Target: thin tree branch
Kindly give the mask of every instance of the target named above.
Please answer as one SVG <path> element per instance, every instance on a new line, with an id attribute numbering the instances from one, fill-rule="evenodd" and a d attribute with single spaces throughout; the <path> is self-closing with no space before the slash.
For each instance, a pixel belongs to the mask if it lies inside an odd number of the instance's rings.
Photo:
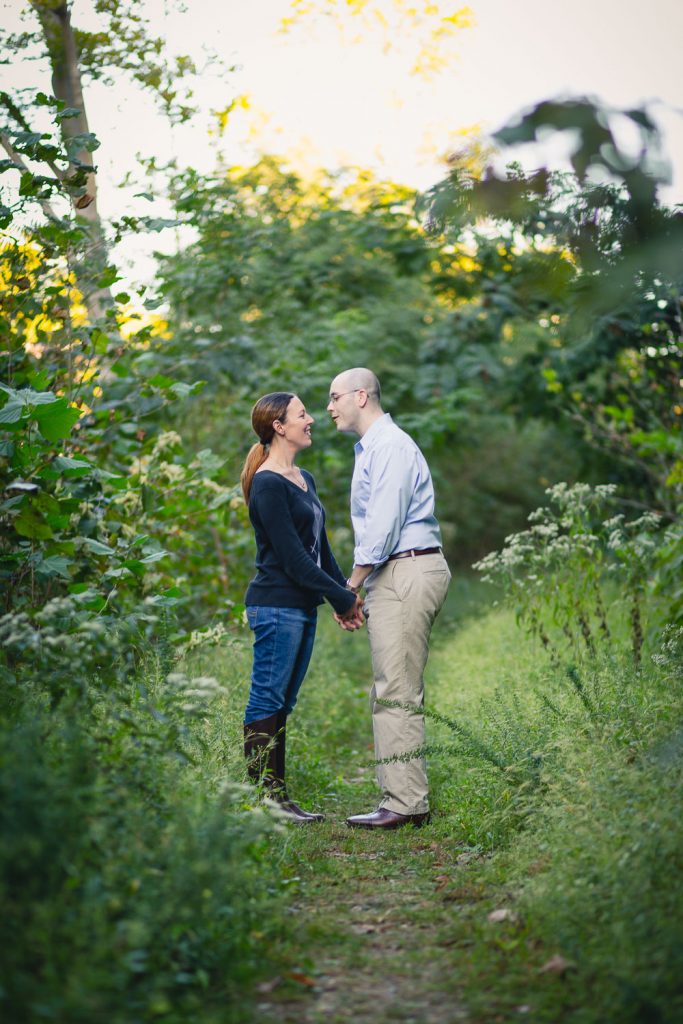
<path id="1" fill-rule="evenodd" d="M 0 132 L 0 142 L 5 150 L 8 154 L 13 164 L 17 169 L 27 173 L 31 173 L 30 169 L 13 147 L 8 137 L 4 132 Z M 47 218 L 54 222 L 59 223 L 62 221 L 49 202 L 45 199 L 37 199 Z"/>

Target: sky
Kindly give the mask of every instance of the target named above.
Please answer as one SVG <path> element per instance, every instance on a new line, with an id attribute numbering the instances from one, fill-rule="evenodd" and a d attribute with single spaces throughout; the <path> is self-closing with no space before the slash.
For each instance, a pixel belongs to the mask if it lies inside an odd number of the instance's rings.
<path id="1" fill-rule="evenodd" d="M 185 126 L 170 127 L 149 98 L 122 80 L 114 86 L 89 85 L 85 98 L 91 127 L 104 142 L 97 154 L 101 212 L 106 216 L 164 212 L 133 196 L 140 186 L 118 187 L 127 173 L 136 171 L 136 153 L 171 158 L 209 172 L 220 158 L 226 166 L 249 164 L 262 152 L 282 153 L 299 170 L 346 165 L 369 167 L 380 176 L 424 190 L 444 176 L 444 156 L 462 146 L 466 132 L 490 133 L 542 98 L 590 95 L 621 109 L 646 103 L 661 126 L 672 170 L 672 184 L 661 194 L 668 203 L 683 199 L 683 75 L 679 53 L 683 30 L 683 2 L 675 0 L 572 0 L 571 4 L 539 0 L 471 0 L 472 26 L 457 30 L 445 52 L 445 66 L 427 79 L 409 74 L 419 47 L 420 29 L 393 20 L 386 31 L 355 19 L 340 27 L 324 14 L 330 0 L 309 0 L 312 13 L 284 35 L 277 30 L 291 6 L 288 0 L 186 0 L 186 13 L 177 13 L 173 0 L 140 0 L 138 7 L 149 15 L 154 31 L 168 38 L 170 52 L 189 52 L 202 61 L 205 48 L 211 47 L 233 71 L 206 70 L 196 88 L 202 113 Z M 176 241 L 169 232 L 121 251 L 120 259 L 143 278 L 153 273 L 152 246 L 171 248 Z M 2 83 L 35 84 L 49 92 L 49 79 L 37 82 L 35 64 L 3 69 Z M 217 121 L 210 115 L 243 95 L 246 109 L 238 105 L 221 137 L 208 134 Z M 4 28 L 17 28 L 24 0 L 0 0 L 0 17 Z M 89 0 L 74 0 L 73 22 L 89 28 L 95 25 Z M 567 152 L 559 145 L 524 155 L 528 167 L 546 157 L 559 164 Z M 397 6 L 389 0 L 371 0 L 391 20 Z M 460 6 L 434 0 L 444 15 Z"/>

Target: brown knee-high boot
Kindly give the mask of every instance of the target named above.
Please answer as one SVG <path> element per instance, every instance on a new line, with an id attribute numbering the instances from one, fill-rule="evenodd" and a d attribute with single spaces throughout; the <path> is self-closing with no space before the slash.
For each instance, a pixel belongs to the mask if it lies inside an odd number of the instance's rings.
<path id="1" fill-rule="evenodd" d="M 247 762 L 247 772 L 251 781 L 267 790 L 269 795 L 276 798 L 276 794 L 284 789 L 284 779 L 278 778 L 277 763 L 277 739 L 279 714 L 274 714 L 263 719 L 244 724 L 244 751 Z"/>
<path id="2" fill-rule="evenodd" d="M 302 809 L 293 801 L 289 798 L 284 780 L 286 776 L 286 732 L 287 712 L 282 708 L 278 713 L 278 742 L 276 748 L 276 769 L 278 777 L 283 780 L 283 786 L 284 800 L 288 809 L 305 821 L 324 821 L 324 814 L 308 812 Z"/>
<path id="3" fill-rule="evenodd" d="M 324 816 L 309 814 L 288 799 L 285 783 L 285 738 L 284 727 L 286 720 L 285 712 L 281 711 L 266 718 L 244 724 L 244 750 L 249 778 L 256 784 L 261 786 L 268 796 L 279 803 L 284 813 L 294 822 L 302 824 L 322 820 Z"/>

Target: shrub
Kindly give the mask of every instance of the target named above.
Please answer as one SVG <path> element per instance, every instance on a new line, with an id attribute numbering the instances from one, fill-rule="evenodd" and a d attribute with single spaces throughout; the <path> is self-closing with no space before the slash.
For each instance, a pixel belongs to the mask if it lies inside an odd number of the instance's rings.
<path id="1" fill-rule="evenodd" d="M 201 729 L 224 690 L 215 678 L 179 671 L 164 652 L 150 648 L 143 632 L 159 618 L 151 607 L 134 621 L 103 624 L 82 613 L 78 598 L 50 601 L 33 620 L 23 612 L 0 620 L 5 657 L 5 720 L 0 730 L 0 940 L 5 953 L 0 986 L 0 1008 L 8 1020 L 130 1021 L 239 1020 L 244 987 L 269 961 L 262 948 L 280 927 L 279 881 L 269 849 L 279 826 L 275 813 L 252 805 L 248 789 L 214 764 L 202 762 Z"/>

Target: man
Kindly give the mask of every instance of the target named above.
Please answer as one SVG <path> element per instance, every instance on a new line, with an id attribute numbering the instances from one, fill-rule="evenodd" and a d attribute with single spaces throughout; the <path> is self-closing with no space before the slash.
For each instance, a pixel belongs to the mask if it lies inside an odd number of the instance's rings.
<path id="1" fill-rule="evenodd" d="M 346 584 L 357 594 L 364 585 L 366 592 L 364 605 L 372 657 L 374 683 L 370 696 L 377 761 L 420 750 L 425 744 L 424 716 L 410 707 L 423 708 L 424 697 L 423 672 L 427 660 L 430 631 L 445 598 L 451 575 L 442 553 L 440 529 L 434 514 L 434 492 L 429 468 L 417 444 L 381 409 L 379 380 L 366 367 L 345 370 L 331 382 L 328 410 L 339 431 L 357 434 L 360 439 L 355 445 L 355 465 L 351 489 L 351 512 L 355 541 L 353 570 Z M 428 787 L 424 757 L 418 755 L 408 760 L 378 764 L 377 777 L 383 796 L 376 811 L 347 818 L 349 826 L 391 830 L 407 824 L 422 825 L 429 819 Z M 385 706 L 384 700 L 410 706 Z M 338 619 L 345 629 L 355 627 Z"/>

